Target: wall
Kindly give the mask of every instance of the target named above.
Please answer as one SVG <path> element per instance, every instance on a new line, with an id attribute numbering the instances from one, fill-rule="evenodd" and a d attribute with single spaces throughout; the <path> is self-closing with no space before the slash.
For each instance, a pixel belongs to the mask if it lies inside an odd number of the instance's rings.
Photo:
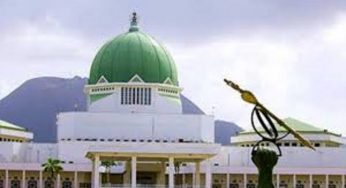
<path id="1" fill-rule="evenodd" d="M 176 140 L 181 139 L 195 141 L 214 142 L 214 121 L 212 116 L 200 115 L 165 114 L 150 114 L 136 113 L 130 114 L 108 113 L 73 112 L 63 113 L 58 116 L 58 140 L 67 139 L 99 139 L 145 139 Z"/>

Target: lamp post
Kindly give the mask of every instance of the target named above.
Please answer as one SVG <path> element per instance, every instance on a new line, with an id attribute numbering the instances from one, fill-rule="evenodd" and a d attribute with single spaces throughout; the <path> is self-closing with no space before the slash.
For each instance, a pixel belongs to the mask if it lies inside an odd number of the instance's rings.
<path id="1" fill-rule="evenodd" d="M 236 84 L 230 80 L 224 79 L 225 83 L 232 88 L 237 91 L 241 94 L 241 98 L 246 102 L 254 105 L 251 115 L 251 123 L 254 130 L 261 138 L 254 146 L 251 153 L 253 162 L 256 166 L 259 172 L 258 179 L 258 188 L 274 188 L 272 181 L 273 169 L 278 161 L 278 157 L 282 155 L 280 147 L 277 142 L 290 134 L 291 134 L 301 143 L 305 146 L 310 148 L 314 150 L 315 149 L 310 142 L 303 137 L 297 132 L 289 126 L 268 109 L 261 103 L 260 103 L 252 92 L 241 88 Z M 282 127 L 288 132 L 283 135 L 279 135 L 278 131 L 276 127 L 278 125 Z M 264 131 L 260 131 L 256 128 L 255 123 L 256 118 L 258 123 L 262 126 L 263 130 Z M 270 144 L 278 150 L 276 151 L 268 147 L 264 147 L 262 143 L 266 143 Z"/>

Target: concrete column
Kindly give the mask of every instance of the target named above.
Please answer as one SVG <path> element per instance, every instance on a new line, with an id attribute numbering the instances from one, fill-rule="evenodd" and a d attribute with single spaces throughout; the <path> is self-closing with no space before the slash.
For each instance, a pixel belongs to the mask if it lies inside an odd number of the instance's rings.
<path id="1" fill-rule="evenodd" d="M 195 177 L 194 188 L 200 188 L 200 162 L 198 162 L 200 161 L 196 162 L 195 167 Z"/>
<path id="2" fill-rule="evenodd" d="M 9 174 L 8 170 L 5 170 L 5 188 L 9 187 Z"/>
<path id="3" fill-rule="evenodd" d="M 205 188 L 211 188 L 212 186 L 212 179 L 211 168 L 211 164 L 209 160 L 206 162 L 205 175 Z"/>
<path id="4" fill-rule="evenodd" d="M 313 178 L 311 173 L 309 176 L 309 188 L 312 188 L 313 182 Z"/>
<path id="5" fill-rule="evenodd" d="M 185 188 L 186 188 L 186 177 L 185 173 L 183 174 L 182 175 L 182 187 Z"/>
<path id="6" fill-rule="evenodd" d="M 341 179 L 342 187 L 341 185 L 342 188 L 345 187 L 345 175 L 343 175 L 342 174 Z"/>
<path id="7" fill-rule="evenodd" d="M 169 166 L 168 170 L 169 176 L 168 180 L 169 188 L 174 188 L 174 159 L 173 157 L 169 157 Z"/>
<path id="8" fill-rule="evenodd" d="M 192 187 L 195 188 L 196 186 L 196 174 L 194 173 L 192 173 Z"/>
<path id="9" fill-rule="evenodd" d="M 230 186 L 230 174 L 228 173 L 226 173 L 226 188 L 229 188 Z"/>
<path id="10" fill-rule="evenodd" d="M 79 185 L 78 178 L 78 171 L 75 171 L 74 174 L 74 188 L 78 188 L 78 183 Z"/>
<path id="11" fill-rule="evenodd" d="M 296 174 L 293 174 L 293 187 L 296 187 Z"/>
<path id="12" fill-rule="evenodd" d="M 56 181 L 57 188 L 60 188 L 61 186 L 61 182 L 60 181 L 61 177 L 60 174 L 57 174 Z"/>
<path id="13" fill-rule="evenodd" d="M 325 188 L 328 188 L 329 182 L 329 177 L 328 173 L 325 177 Z"/>
<path id="14" fill-rule="evenodd" d="M 99 155 L 95 154 L 93 161 L 92 170 L 92 187 L 95 188 L 99 188 L 100 184 L 99 186 L 99 164 L 100 160 Z"/>
<path id="15" fill-rule="evenodd" d="M 131 159 L 131 188 L 136 188 L 137 184 L 137 175 L 136 177 L 137 173 L 137 158 L 136 156 L 132 156 Z"/>
<path id="16" fill-rule="evenodd" d="M 276 187 L 279 188 L 280 186 L 280 174 L 276 174 Z"/>
<path id="17" fill-rule="evenodd" d="M 39 183 L 38 187 L 40 188 L 44 188 L 43 185 L 43 173 L 40 169 L 39 174 Z"/>
<path id="18" fill-rule="evenodd" d="M 248 174 L 244 173 L 243 178 L 243 187 L 246 188 L 247 188 L 247 175 Z"/>
<path id="19" fill-rule="evenodd" d="M 22 179 L 21 183 L 23 188 L 27 187 L 26 186 L 26 173 L 24 169 L 22 172 Z"/>

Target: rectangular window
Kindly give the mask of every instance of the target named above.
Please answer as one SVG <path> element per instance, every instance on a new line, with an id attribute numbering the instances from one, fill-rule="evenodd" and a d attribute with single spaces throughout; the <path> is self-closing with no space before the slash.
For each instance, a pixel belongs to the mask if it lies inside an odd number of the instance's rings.
<path id="1" fill-rule="evenodd" d="M 143 105 L 143 88 L 141 88 L 140 91 L 140 104 Z"/>
<path id="2" fill-rule="evenodd" d="M 148 88 L 148 105 L 151 105 L 151 88 Z"/>
<path id="3" fill-rule="evenodd" d="M 124 88 L 121 88 L 121 104 L 124 104 Z"/>
<path id="4" fill-rule="evenodd" d="M 144 104 L 147 105 L 147 98 L 148 88 L 145 88 L 144 91 Z"/>
<path id="5" fill-rule="evenodd" d="M 136 100 L 136 97 L 135 99 L 136 95 L 136 88 L 132 88 L 132 104 L 135 104 Z"/>
<path id="6" fill-rule="evenodd" d="M 151 88 L 147 88 L 135 87 L 134 88 L 130 87 L 122 87 L 120 93 L 120 103 L 123 105 L 151 105 Z"/>
<path id="7" fill-rule="evenodd" d="M 136 104 L 140 104 L 139 100 L 140 98 L 140 93 L 139 95 L 140 88 L 137 88 L 136 97 Z"/>
<path id="8" fill-rule="evenodd" d="M 129 102 L 128 100 L 129 103 L 127 104 L 131 105 L 132 103 L 132 88 L 129 88 L 129 97 L 128 98 Z"/>

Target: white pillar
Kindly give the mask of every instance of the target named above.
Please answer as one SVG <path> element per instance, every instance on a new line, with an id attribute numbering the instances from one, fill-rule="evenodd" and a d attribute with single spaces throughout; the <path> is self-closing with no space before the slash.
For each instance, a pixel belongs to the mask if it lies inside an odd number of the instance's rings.
<path id="1" fill-rule="evenodd" d="M 247 188 L 247 175 L 245 172 L 243 175 L 243 187 L 246 188 Z"/>
<path id="2" fill-rule="evenodd" d="M 226 188 L 229 188 L 230 186 L 230 174 L 228 173 L 226 173 Z"/>
<path id="3" fill-rule="evenodd" d="M 78 171 L 75 171 L 74 174 L 74 188 L 78 188 L 78 182 L 79 184 L 78 179 Z"/>
<path id="4" fill-rule="evenodd" d="M 9 174 L 8 170 L 5 170 L 5 188 L 7 188 L 9 185 Z"/>
<path id="5" fill-rule="evenodd" d="M 137 184 L 136 179 L 137 181 L 137 158 L 136 156 L 132 156 L 131 159 L 131 188 L 136 188 Z"/>
<path id="6" fill-rule="evenodd" d="M 95 154 L 93 162 L 92 173 L 92 187 L 95 188 L 99 188 L 100 184 L 99 186 L 99 159 L 100 161 L 99 155 Z"/>
<path id="7" fill-rule="evenodd" d="M 24 169 L 22 172 L 22 180 L 21 184 L 22 182 L 22 187 L 25 188 L 26 186 L 25 182 L 26 183 L 25 179 L 26 181 L 26 174 Z"/>
<path id="8" fill-rule="evenodd" d="M 196 188 L 196 174 L 194 173 L 192 173 L 192 187 L 195 188 Z"/>
<path id="9" fill-rule="evenodd" d="M 329 182 L 329 177 L 328 173 L 325 177 L 325 188 L 328 188 Z"/>
<path id="10" fill-rule="evenodd" d="M 195 165 L 195 177 L 194 188 L 199 188 L 200 186 L 200 163 L 198 160 Z"/>
<path id="11" fill-rule="evenodd" d="M 309 176 L 309 188 L 312 188 L 313 182 L 313 178 L 311 173 Z"/>
<path id="12" fill-rule="evenodd" d="M 205 165 L 206 165 L 205 172 L 205 188 L 211 188 L 212 186 L 212 179 L 211 168 L 211 164 L 209 160 L 208 160 Z"/>
<path id="13" fill-rule="evenodd" d="M 186 173 L 182 174 L 182 187 L 185 188 L 186 188 L 186 179 L 185 174 Z"/>
<path id="14" fill-rule="evenodd" d="M 276 187 L 279 188 L 280 184 L 280 174 L 276 174 Z"/>
<path id="15" fill-rule="evenodd" d="M 39 188 L 44 188 L 43 185 L 43 173 L 40 169 L 39 174 Z"/>
<path id="16" fill-rule="evenodd" d="M 169 184 L 169 188 L 174 188 L 174 159 L 173 157 L 169 157 L 169 169 L 168 167 L 169 178 L 168 182 Z"/>
<path id="17" fill-rule="evenodd" d="M 61 177 L 60 174 L 57 174 L 57 178 L 56 176 L 57 181 L 56 179 L 57 188 L 60 188 L 61 187 L 61 183 L 60 181 Z"/>
<path id="18" fill-rule="evenodd" d="M 341 179 L 342 187 L 341 185 L 342 188 L 345 187 L 345 175 L 343 174 L 341 178 Z"/>
<path id="19" fill-rule="evenodd" d="M 296 174 L 293 174 L 293 187 L 296 187 Z"/>

